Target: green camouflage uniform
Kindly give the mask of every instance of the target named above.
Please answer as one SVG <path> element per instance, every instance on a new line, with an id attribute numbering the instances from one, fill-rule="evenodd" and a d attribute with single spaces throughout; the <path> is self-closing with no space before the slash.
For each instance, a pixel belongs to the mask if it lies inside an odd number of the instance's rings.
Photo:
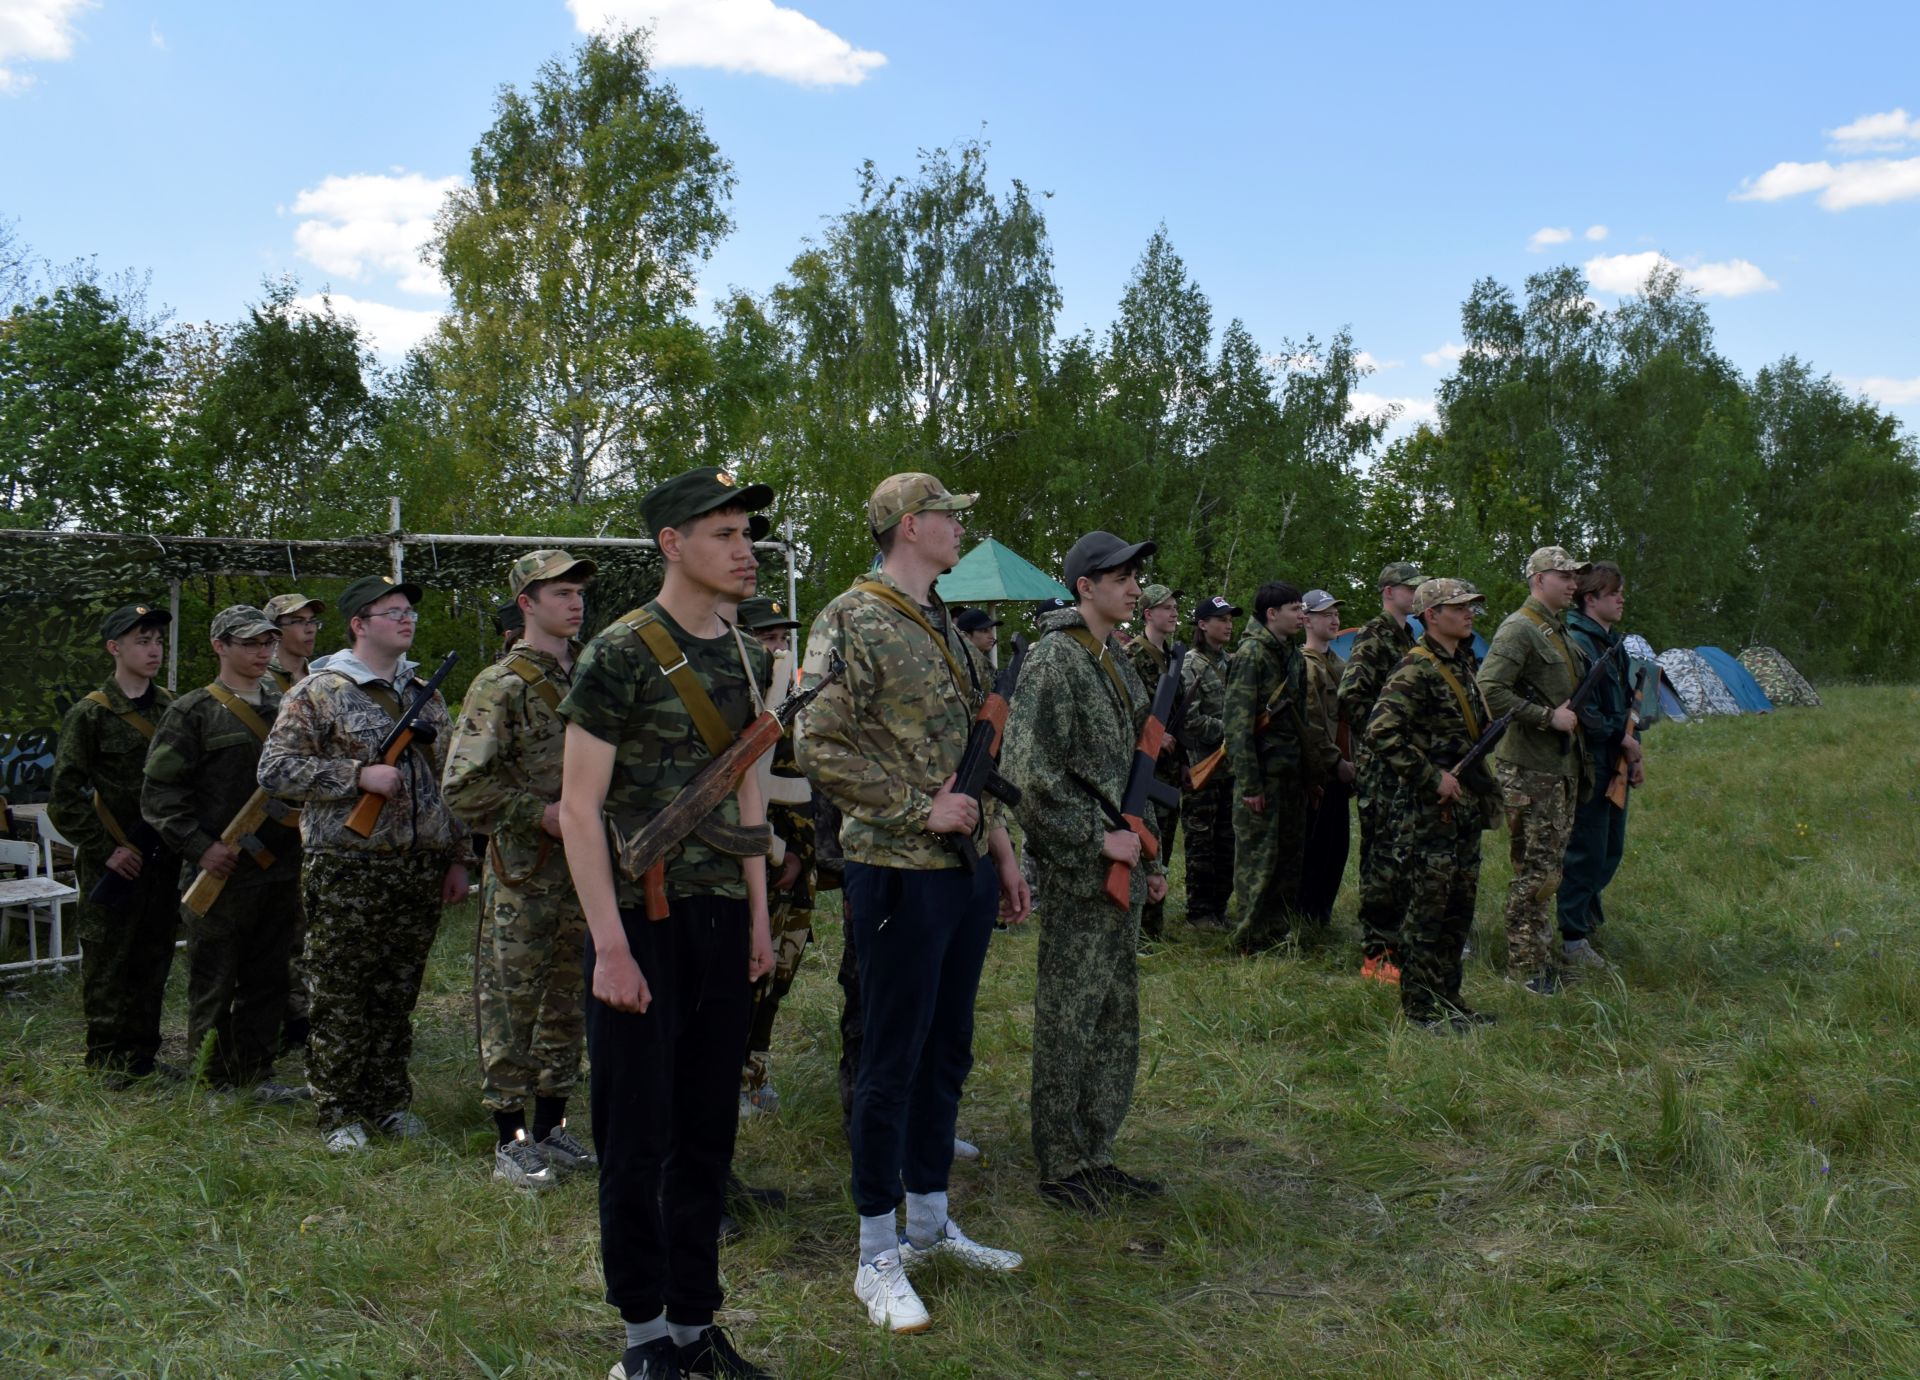
<path id="1" fill-rule="evenodd" d="M 180 908 L 188 940 L 188 1043 L 196 1055 L 209 1034 L 215 1039 L 208 1078 L 217 1085 L 249 1086 L 271 1073 L 286 1005 L 287 971 L 299 914 L 300 853 L 298 832 L 268 819 L 254 833 L 272 861 L 264 870 L 246 847 L 205 917 Z M 146 819 L 181 858 L 178 892 L 185 892 L 198 874 L 200 860 L 255 792 L 262 743 L 249 726 L 203 687 L 177 697 L 162 717 L 146 760 L 141 808 Z M 281 699 L 268 676 L 260 682 L 257 704 L 239 696 L 269 726 L 277 715 Z"/>
<path id="2" fill-rule="evenodd" d="M 119 716 L 132 710 L 152 725 L 173 696 L 155 683 L 135 706 L 110 676 L 101 688 L 111 707 L 83 698 L 69 710 L 63 721 L 52 772 L 48 816 L 52 824 L 74 847 L 78 888 L 77 929 L 82 945 L 82 999 L 86 1022 L 86 1061 L 89 1066 L 149 1072 L 159 1046 L 162 1003 L 178 925 L 177 857 L 169 854 L 143 867 L 129 905 L 113 911 L 85 899 L 105 872 L 105 863 L 119 843 L 96 811 L 95 793 L 123 834 L 134 830 L 141 820 L 140 799 L 148 737 Z"/>
<path id="3" fill-rule="evenodd" d="M 1382 686 L 1365 732 L 1370 753 L 1397 786 L 1382 812 L 1386 833 L 1377 840 L 1399 889 L 1398 900 L 1404 919 L 1398 935 L 1401 1002 L 1409 1018 L 1426 1020 L 1461 1007 L 1462 950 L 1474 917 L 1480 860 L 1480 836 L 1497 811 L 1498 791 L 1484 758 L 1467 771 L 1461 798 L 1445 808 L 1436 800 L 1441 774 L 1463 758 L 1491 718 L 1474 682 L 1475 663 L 1470 640 L 1449 654 L 1429 637 L 1420 639 L 1421 652 L 1410 652 Z M 1467 698 L 1476 722 L 1468 723 L 1440 667 L 1452 674 Z"/>
<path id="4" fill-rule="evenodd" d="M 406 1108 L 412 1099 L 407 1067 L 412 1047 L 411 1015 L 440 918 L 443 879 L 467 857 L 466 831 L 447 808 L 438 786 L 453 726 L 438 693 L 417 720 L 434 734 L 425 747 L 416 740 L 398 761 L 399 788 L 386 802 L 371 836 L 363 839 L 344 827 L 360 796 L 359 771 L 374 762 L 394 719 L 368 689 L 417 693 L 413 662 L 401 660 L 392 686 L 378 678 L 347 650 L 329 656 L 286 694 L 259 764 L 258 783 L 280 798 L 302 804 L 302 887 L 308 928 L 305 956 L 311 999 L 308 1075 L 323 1130 L 371 1120 Z"/>
<path id="5" fill-rule="evenodd" d="M 1205 788 L 1185 794 L 1181 811 L 1185 829 L 1185 885 L 1188 923 L 1224 927 L 1234 872 L 1233 783 L 1231 767 L 1224 759 L 1214 770 Z M 1189 768 L 1196 767 L 1223 743 L 1228 653 L 1206 647 L 1203 641 L 1190 650 L 1182 664 L 1182 693 L 1186 707 L 1182 742 Z"/>
<path id="6" fill-rule="evenodd" d="M 1031 1113 L 1035 1154 L 1043 1183 L 1112 1164 L 1112 1144 L 1131 1103 L 1139 1052 L 1137 951 L 1147 875 L 1165 872 L 1159 860 L 1132 869 L 1129 909 L 1119 910 L 1102 891 L 1110 864 L 1101 852 L 1109 818 L 1073 775 L 1079 774 L 1118 808 L 1150 697 L 1128 661 L 1108 644 L 1102 661 L 1118 673 L 1126 704 L 1100 661 L 1064 630 L 1086 624 L 1076 608 L 1041 615 L 1042 638 L 1026 657 L 1011 707 L 1001 769 L 1023 792 L 1017 813 L 1048 900 L 1038 945 L 1032 1045 Z"/>
<path id="7" fill-rule="evenodd" d="M 772 1029 L 780 1004 L 791 988 L 811 937 L 816 877 L 814 852 L 815 834 L 813 802 L 802 803 L 768 802 L 767 819 L 784 850 L 781 866 L 768 862 L 770 923 L 775 965 L 756 988 L 754 1018 L 750 1028 L 747 1055 L 742 1071 L 741 1091 L 752 1094 L 768 1086 Z M 772 772 L 777 777 L 806 782 L 796 763 L 790 727 L 773 751 Z M 776 890 L 775 883 L 787 858 L 799 859 L 799 873 L 791 888 Z"/>
<path id="8" fill-rule="evenodd" d="M 1490 711 L 1497 716 L 1512 710 L 1516 717 L 1492 754 L 1509 828 L 1513 875 L 1505 908 L 1509 974 L 1518 978 L 1546 972 L 1553 966 L 1555 900 L 1575 810 L 1590 769 L 1581 730 L 1565 735 L 1548 726 L 1553 708 L 1569 700 L 1585 670 L 1581 654 L 1568 637 L 1563 619 L 1530 596 L 1521 609 L 1507 616 L 1493 637 L 1477 681 Z"/>
<path id="9" fill-rule="evenodd" d="M 309 1017 L 310 1002 L 304 964 L 304 940 L 306 930 L 303 901 L 296 888 L 293 938 L 288 965 L 289 984 L 284 1013 L 284 1023 L 304 1030 Z M 271 682 L 282 698 L 298 679 L 280 663 L 280 654 L 277 649 L 268 667 L 268 676 L 263 683 Z"/>
<path id="10" fill-rule="evenodd" d="M 467 691 L 441 782 L 447 806 L 471 832 L 488 835 L 474 963 L 474 999 L 483 1104 L 494 1113 L 525 1110 L 533 1098 L 567 1099 L 577 1083 L 584 1040 L 582 952 L 586 926 L 560 841 L 543 828 L 546 807 L 560 798 L 565 724 L 557 707 L 572 686 L 571 662 L 581 650 L 573 646 L 568 663 L 523 641 L 512 657 L 482 669 Z"/>
<path id="11" fill-rule="evenodd" d="M 1415 643 L 1411 629 L 1383 611 L 1356 632 L 1338 688 L 1339 716 L 1348 726 L 1355 756 L 1356 777 L 1353 784 L 1359 825 L 1359 917 L 1364 951 L 1370 955 L 1391 951 L 1400 926 L 1397 883 L 1378 844 L 1385 838 L 1382 814 L 1395 788 L 1384 767 L 1374 761 L 1365 732 L 1382 685 Z"/>
<path id="12" fill-rule="evenodd" d="M 1270 947 L 1288 938 L 1295 919 L 1310 809 L 1308 791 L 1318 780 L 1318 760 L 1312 753 L 1306 716 L 1305 663 L 1298 648 L 1277 638 L 1265 627 L 1250 623 L 1230 663 L 1226 690 L 1225 739 L 1235 780 L 1235 885 L 1240 907 L 1240 922 L 1233 937 L 1236 948 L 1246 954 Z M 1251 795 L 1265 795 L 1265 810 L 1257 815 L 1244 802 Z M 1256 729 L 1261 712 L 1271 715 L 1266 729 Z"/>
<path id="13" fill-rule="evenodd" d="M 1147 692 L 1150 701 L 1170 662 L 1170 652 L 1155 648 L 1149 639 L 1143 635 L 1135 638 L 1127 650 L 1127 655 Z M 1180 807 L 1156 804 L 1151 826 L 1156 834 L 1164 861 L 1171 862 L 1180 818 Z M 1179 789 L 1185 763 L 1183 744 L 1176 743 L 1164 749 L 1156 767 L 1156 778 Z M 1165 901 L 1147 904 L 1143 909 L 1141 927 L 1143 936 L 1158 940 L 1163 931 Z"/>
<path id="14" fill-rule="evenodd" d="M 1319 652 L 1303 647 L 1301 653 L 1306 672 L 1306 708 L 1309 754 L 1320 783 L 1310 814 L 1300 894 L 1300 912 L 1315 929 L 1324 930 L 1330 921 L 1350 849 L 1350 825 L 1347 804 L 1352 788 L 1338 779 L 1338 768 L 1343 759 L 1338 746 L 1339 711 L 1337 693 L 1345 663 L 1332 649 Z"/>

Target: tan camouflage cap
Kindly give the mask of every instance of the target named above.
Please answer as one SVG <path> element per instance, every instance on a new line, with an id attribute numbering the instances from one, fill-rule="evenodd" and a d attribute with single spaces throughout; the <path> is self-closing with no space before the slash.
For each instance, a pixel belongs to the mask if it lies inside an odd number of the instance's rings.
<path id="1" fill-rule="evenodd" d="M 1430 578 L 1419 585 L 1415 594 L 1411 611 L 1416 616 L 1422 615 L 1434 606 L 1481 603 L 1485 599 L 1468 581 L 1451 578 Z"/>
<path id="2" fill-rule="evenodd" d="M 326 606 L 322 600 L 308 597 L 298 593 L 289 593 L 272 597 L 262 608 L 265 617 L 277 623 L 281 619 L 309 608 L 324 610 Z"/>
<path id="3" fill-rule="evenodd" d="M 1549 572 L 1562 572 L 1578 574 L 1588 569 L 1590 562 L 1576 562 L 1564 548 L 1557 546 L 1548 546 L 1536 550 L 1529 558 L 1525 572 L 1527 577 Z"/>
<path id="4" fill-rule="evenodd" d="M 869 523 L 875 534 L 889 530 L 905 516 L 930 511 L 963 511 L 971 508 L 978 500 L 978 493 L 953 494 L 935 477 L 925 473 L 909 472 L 890 476 L 877 486 L 869 502 Z"/>
<path id="5" fill-rule="evenodd" d="M 214 615 L 211 625 L 211 635 L 214 639 L 229 642 L 264 635 L 278 636 L 280 631 L 262 610 L 253 606 L 237 605 L 225 608 Z"/>
<path id="6" fill-rule="evenodd" d="M 582 583 L 593 577 L 598 567 L 590 560 L 573 558 L 566 551 L 555 549 L 541 549 L 522 555 L 509 568 L 508 577 L 511 591 L 516 598 L 533 582 L 568 578 Z"/>
<path id="7" fill-rule="evenodd" d="M 1156 583 L 1148 585 L 1142 590 L 1136 612 L 1142 613 L 1174 601 L 1180 597 L 1180 593 L 1163 584 Z"/>

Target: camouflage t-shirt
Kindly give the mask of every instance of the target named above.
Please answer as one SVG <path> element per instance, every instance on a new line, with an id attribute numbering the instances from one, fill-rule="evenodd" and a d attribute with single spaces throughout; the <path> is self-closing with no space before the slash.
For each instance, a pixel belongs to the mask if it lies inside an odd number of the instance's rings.
<path id="1" fill-rule="evenodd" d="M 712 757 L 692 718 L 640 636 L 626 621 L 615 621 L 590 641 L 576 666 L 572 686 L 559 709 L 564 719 L 617 749 L 604 809 L 609 819 L 628 835 L 648 816 L 667 805 Z M 741 659 L 743 641 L 754 684 L 766 684 L 771 660 L 754 639 L 737 639 L 731 630 L 717 638 L 701 639 L 681 629 L 656 601 L 644 606 L 672 636 L 731 733 L 737 735 L 757 714 Z M 747 893 L 740 862 L 690 837 L 666 855 L 665 871 L 669 891 L 744 899 Z M 615 868 L 619 903 L 625 908 L 643 904 L 642 889 Z M 726 823 L 739 823 L 738 800 L 728 795 L 718 811 Z"/>

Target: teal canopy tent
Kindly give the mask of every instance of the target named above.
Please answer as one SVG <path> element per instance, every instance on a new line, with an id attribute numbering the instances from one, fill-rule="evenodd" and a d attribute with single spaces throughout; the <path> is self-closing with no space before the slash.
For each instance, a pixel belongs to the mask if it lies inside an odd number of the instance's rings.
<path id="1" fill-rule="evenodd" d="M 946 574 L 935 585 L 941 598 L 950 605 L 973 605 L 1006 602 L 1032 602 L 1069 595 L 1065 586 L 1001 543 L 989 538 L 980 541 Z"/>

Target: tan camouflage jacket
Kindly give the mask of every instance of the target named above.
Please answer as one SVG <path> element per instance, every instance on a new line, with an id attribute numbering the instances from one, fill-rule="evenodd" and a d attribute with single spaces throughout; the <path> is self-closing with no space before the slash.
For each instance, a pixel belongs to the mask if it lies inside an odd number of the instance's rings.
<path id="1" fill-rule="evenodd" d="M 432 744 L 409 746 L 398 764 L 400 788 L 384 805 L 372 836 L 363 839 L 343 826 L 359 799 L 358 771 L 377 760 L 379 746 L 395 720 L 362 686 L 389 687 L 349 652 L 337 652 L 286 693 L 259 762 L 258 783 L 282 799 L 302 803 L 302 845 L 306 851 L 384 854 L 414 850 L 446 853 L 451 863 L 469 832 L 448 809 L 438 786 L 453 729 L 449 711 L 437 693 L 418 720 L 434 732 Z M 413 663 L 402 660 L 397 677 L 403 694 L 418 693 Z"/>
<path id="2" fill-rule="evenodd" d="M 1309 732 L 1307 748 L 1323 781 L 1334 781 L 1341 757 L 1337 743 L 1340 711 L 1338 693 L 1346 663 L 1331 649 L 1317 653 L 1303 645 L 1301 651 L 1306 670 L 1306 713 Z"/>
<path id="3" fill-rule="evenodd" d="M 1192 647 L 1182 662 L 1181 693 L 1186 706 L 1182 742 L 1189 765 L 1196 766 L 1223 743 L 1226 677 L 1230 657 L 1224 649 L 1213 650 L 1200 641 Z M 1218 779 L 1227 779 L 1225 774 L 1215 773 Z"/>
<path id="4" fill-rule="evenodd" d="M 958 857 L 934 835 L 923 832 L 934 795 L 959 765 L 973 718 L 992 686 L 992 672 L 979 650 L 954 628 L 936 594 L 934 627 L 944 624 L 946 641 L 962 671 L 958 687 L 946 658 L 921 627 L 876 595 L 851 589 L 829 602 L 809 630 L 803 680 L 810 685 L 825 672 L 830 651 L 839 651 L 847 671 L 802 713 L 795 737 L 796 762 L 816 786 L 843 814 L 840 842 L 846 859 L 871 865 L 915 869 L 959 867 Z M 984 855 L 985 833 L 1002 822 L 1002 806 L 988 796 L 976 841 Z M 899 591 L 899 585 L 881 570 L 870 577 Z"/>
<path id="5" fill-rule="evenodd" d="M 539 867 L 543 840 L 547 840 L 545 871 L 566 876 L 564 852 L 542 825 L 546 806 L 560 798 L 565 724 L 556 707 L 572 687 L 571 671 L 558 658 L 523 642 L 515 646 L 513 654 L 483 669 L 469 686 L 442 773 L 441 789 L 449 810 L 470 830 L 490 836 L 500 863 L 512 877 L 522 877 Z M 547 692 L 514 670 L 514 658 L 546 682 Z M 575 644 L 569 658 L 576 661 L 582 648 Z"/>
<path id="6" fill-rule="evenodd" d="M 1495 761 L 1584 782 L 1590 770 L 1581 729 L 1566 735 L 1550 727 L 1551 710 L 1569 699 L 1587 670 L 1583 655 L 1568 636 L 1564 615 L 1554 613 L 1530 595 L 1520 609 L 1508 615 L 1495 633 L 1478 676 L 1478 686 L 1494 716 L 1514 712 L 1513 722 L 1491 754 Z M 1585 794 L 1584 784 L 1577 786 L 1576 799 Z"/>

